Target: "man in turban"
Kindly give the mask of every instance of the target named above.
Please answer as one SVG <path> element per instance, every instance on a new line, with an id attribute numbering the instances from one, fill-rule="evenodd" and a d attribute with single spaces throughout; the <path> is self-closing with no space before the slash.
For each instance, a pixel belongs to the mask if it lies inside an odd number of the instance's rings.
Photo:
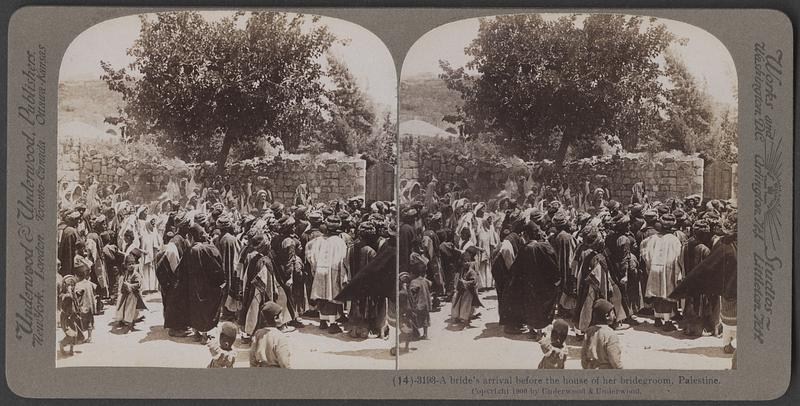
<path id="1" fill-rule="evenodd" d="M 326 234 L 309 241 L 306 250 L 306 259 L 310 266 L 313 279 L 310 300 L 314 301 L 320 314 L 320 329 L 327 329 L 329 333 L 334 334 L 341 332 L 341 328 L 336 321 L 343 313 L 343 303 L 333 300 L 348 282 L 349 266 L 347 262 L 347 245 L 338 232 L 340 224 L 338 216 L 331 215 L 325 219 Z"/>
<path id="2" fill-rule="evenodd" d="M 668 298 L 684 275 L 684 268 L 682 258 L 682 241 L 671 231 L 675 224 L 675 219 L 672 214 L 668 213 L 660 217 L 661 228 L 656 227 L 656 233 L 643 240 L 641 246 L 641 256 L 648 274 L 645 296 L 652 304 L 655 312 L 655 325 L 666 331 L 676 331 L 676 327 L 671 321 L 676 301 Z"/>

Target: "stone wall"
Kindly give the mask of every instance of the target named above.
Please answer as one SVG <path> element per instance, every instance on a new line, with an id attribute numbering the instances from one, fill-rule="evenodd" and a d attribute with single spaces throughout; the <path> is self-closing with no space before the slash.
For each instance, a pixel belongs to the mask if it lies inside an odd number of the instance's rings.
<path id="1" fill-rule="evenodd" d="M 507 159 L 476 160 L 472 157 L 452 151 L 464 151 L 460 148 L 442 146 L 442 140 L 435 141 L 440 145 L 432 149 L 424 139 L 406 138 L 401 141 L 400 182 L 413 180 L 425 185 L 434 176 L 442 184 L 452 182 L 469 186 L 475 198 L 487 200 L 496 196 L 510 180 L 523 185 L 522 178 L 529 178 L 536 183 L 547 184 L 554 180 L 571 186 L 575 191 L 583 181 L 588 180 L 591 188 L 604 187 L 608 189 L 612 199 L 630 201 L 632 185 L 637 182 L 644 182 L 648 195 L 659 200 L 703 193 L 703 159 L 695 156 L 662 153 L 654 155 L 638 154 L 627 154 L 620 156 L 594 157 L 558 164 L 552 161 L 528 162 L 513 158 Z M 455 140 L 451 143 L 464 142 Z"/>
<path id="2" fill-rule="evenodd" d="M 215 170 L 215 163 L 187 164 L 177 159 L 166 159 L 160 156 L 132 157 L 121 144 L 112 142 L 84 142 L 68 139 L 59 141 L 58 169 L 59 187 L 63 184 L 86 184 L 90 176 L 94 176 L 102 185 L 111 183 L 119 185 L 126 181 L 133 191 L 132 195 L 141 202 L 155 201 L 166 189 L 168 182 L 172 181 L 178 184 L 183 180 L 193 179 L 199 186 L 209 181 Z M 268 183 L 274 198 L 283 202 L 290 202 L 299 184 L 306 182 L 313 201 L 327 201 L 333 199 L 365 195 L 366 179 L 366 163 L 363 159 L 338 155 L 322 155 L 313 160 L 303 155 L 291 155 L 276 159 L 265 159 L 259 158 L 229 163 L 223 182 L 233 185 L 243 185 L 246 178 L 252 179 L 254 190 Z"/>

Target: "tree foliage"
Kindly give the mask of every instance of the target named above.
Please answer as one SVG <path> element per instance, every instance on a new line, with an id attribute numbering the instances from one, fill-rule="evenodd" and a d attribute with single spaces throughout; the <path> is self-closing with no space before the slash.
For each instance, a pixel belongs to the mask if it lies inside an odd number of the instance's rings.
<path id="1" fill-rule="evenodd" d="M 361 90 L 346 65 L 336 58 L 328 56 L 329 76 L 336 87 L 330 92 L 331 101 L 333 106 L 331 110 L 331 120 L 323 141 L 328 148 L 340 150 L 350 155 L 358 153 L 366 140 L 372 133 L 376 118 L 375 114 L 368 98 Z"/>
<path id="2" fill-rule="evenodd" d="M 619 143 L 627 150 L 635 150 L 658 130 L 667 101 L 664 85 L 659 79 L 664 73 L 657 60 L 676 39 L 665 27 L 651 19 L 646 23 L 641 17 L 604 14 L 588 15 L 580 24 L 576 15 L 564 17 L 548 22 L 537 14 L 519 14 L 481 19 L 478 35 L 464 51 L 472 58 L 465 67 L 455 68 L 445 61 L 439 61 L 444 72 L 441 76 L 449 88 L 460 94 L 464 104 L 450 121 L 458 123 L 462 133 L 469 138 L 488 133 L 497 142 L 530 159 L 554 158 L 562 161 L 570 150 L 578 157 L 597 153 L 599 142 Z"/>
<path id="3" fill-rule="evenodd" d="M 246 159 L 251 146 L 267 137 L 278 137 L 289 152 L 295 150 L 305 141 L 319 135 L 318 130 L 326 121 L 326 111 L 330 110 L 330 101 L 322 79 L 325 73 L 320 61 L 336 40 L 326 27 L 317 25 L 318 17 L 311 19 L 313 28 L 303 28 L 308 20 L 303 16 L 272 12 L 252 12 L 245 21 L 243 12 L 211 22 L 195 12 L 169 12 L 157 14 L 154 19 L 142 15 L 140 35 L 128 52 L 135 60 L 128 66 L 118 69 L 103 61 L 104 78 L 110 89 L 122 93 L 125 106 L 117 120 L 124 121 L 127 136 L 134 139 L 151 134 L 169 154 L 189 161 L 216 160 L 222 169 L 232 147 L 239 147 Z"/>

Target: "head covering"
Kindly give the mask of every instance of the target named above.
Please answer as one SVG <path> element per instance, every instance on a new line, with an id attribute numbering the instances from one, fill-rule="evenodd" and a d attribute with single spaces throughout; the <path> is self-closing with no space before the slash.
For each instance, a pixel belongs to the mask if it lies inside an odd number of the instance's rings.
<path id="1" fill-rule="evenodd" d="M 99 215 L 93 219 L 93 224 L 97 225 L 100 224 L 104 223 L 106 220 L 106 216 L 102 214 Z"/>
<path id="2" fill-rule="evenodd" d="M 278 222 L 279 228 L 281 233 L 286 234 L 293 232 L 296 221 L 293 216 L 289 215 L 284 217 Z"/>
<path id="3" fill-rule="evenodd" d="M 675 209 L 672 213 L 672 214 L 675 218 L 677 224 L 683 226 L 688 219 L 686 212 L 681 209 Z"/>
<path id="4" fill-rule="evenodd" d="M 243 227 L 247 228 L 251 226 L 255 222 L 257 218 L 250 214 L 246 214 L 242 220 L 242 223 Z"/>
<path id="5" fill-rule="evenodd" d="M 711 229 L 709 223 L 705 220 L 702 219 L 695 221 L 693 225 L 692 226 L 692 230 L 695 232 L 703 232 L 707 233 L 711 231 Z"/>
<path id="6" fill-rule="evenodd" d="M 588 246 L 593 246 L 599 239 L 599 233 L 596 227 L 592 226 L 588 226 L 581 231 L 581 234 L 583 238 L 583 243 Z"/>
<path id="7" fill-rule="evenodd" d="M 86 276 L 89 272 L 89 264 L 85 260 L 80 257 L 76 256 L 74 259 L 73 264 L 74 271 L 76 275 L 82 275 Z"/>
<path id="8" fill-rule="evenodd" d="M 72 210 L 67 216 L 68 219 L 73 220 L 77 220 L 81 218 L 81 213 L 77 210 Z"/>
<path id="9" fill-rule="evenodd" d="M 325 220 L 325 225 L 327 228 L 329 232 L 334 232 L 338 230 L 341 225 L 341 222 L 338 216 L 333 215 L 329 215 Z"/>
<path id="10" fill-rule="evenodd" d="M 606 299 L 597 299 L 593 305 L 593 312 L 598 315 L 605 315 L 614 309 L 614 305 Z"/>
<path id="11" fill-rule="evenodd" d="M 673 227 L 676 225 L 676 221 L 675 216 L 670 213 L 666 213 L 668 214 L 663 214 L 660 218 L 663 227 L 668 228 Z"/>
<path id="12" fill-rule="evenodd" d="M 655 210 L 651 209 L 644 212 L 643 217 L 646 221 L 650 222 L 654 221 L 658 219 L 658 212 Z"/>
<path id="13" fill-rule="evenodd" d="M 207 217 L 205 213 L 199 212 L 201 213 L 196 213 L 193 220 L 194 220 L 195 225 L 205 225 L 207 221 Z"/>
<path id="14" fill-rule="evenodd" d="M 530 214 L 530 220 L 538 225 L 542 223 L 544 221 L 544 217 L 545 215 L 541 210 L 537 209 L 533 209 Z"/>
<path id="15" fill-rule="evenodd" d="M 618 229 L 626 227 L 629 224 L 630 220 L 629 216 L 626 215 L 620 212 L 615 216 L 611 219 L 611 225 L 614 229 Z"/>
<path id="16" fill-rule="evenodd" d="M 175 214 L 174 221 L 175 225 L 179 228 L 188 227 L 190 224 L 190 220 L 186 214 L 186 212 L 180 211 Z"/>
<path id="17" fill-rule="evenodd" d="M 409 207 L 402 210 L 402 213 L 404 217 L 411 218 L 416 217 L 417 213 L 417 211 L 416 209 L 412 207 Z"/>
<path id="18" fill-rule="evenodd" d="M 480 211 L 485 209 L 486 205 L 484 202 L 480 202 L 475 206 L 474 210 L 475 212 Z"/>
<path id="19" fill-rule="evenodd" d="M 313 224 L 318 224 L 322 222 L 323 220 L 323 216 L 321 212 L 322 211 L 314 210 L 310 212 L 309 212 L 307 217 L 309 221 Z"/>
<path id="20" fill-rule="evenodd" d="M 634 218 L 638 218 L 641 217 L 643 210 L 643 205 L 639 203 L 634 203 L 630 208 L 630 217 Z"/>
<path id="21" fill-rule="evenodd" d="M 370 221 L 364 221 L 359 224 L 358 229 L 359 233 L 362 234 L 373 234 L 377 231 L 374 223 Z"/>
<path id="22" fill-rule="evenodd" d="M 307 210 L 306 206 L 302 205 L 300 205 L 295 209 L 294 213 L 294 217 L 298 220 L 306 220 Z"/>
<path id="23" fill-rule="evenodd" d="M 737 224 L 738 216 L 737 211 L 732 211 L 725 216 L 721 220 L 720 224 L 723 233 L 731 235 L 737 233 Z"/>
<path id="24" fill-rule="evenodd" d="M 568 220 L 566 212 L 562 210 L 558 210 L 554 215 L 552 219 L 553 224 L 558 227 L 559 226 L 563 226 L 567 224 Z"/>
<path id="25" fill-rule="evenodd" d="M 274 320 L 277 315 L 281 314 L 282 310 L 283 310 L 281 306 L 276 303 L 272 301 L 268 301 L 262 305 L 260 310 L 261 314 L 264 319 L 269 321 Z"/>
<path id="26" fill-rule="evenodd" d="M 219 329 L 221 337 L 226 337 L 231 339 L 235 339 L 238 334 L 238 326 L 230 321 L 226 321 L 221 324 Z"/>
<path id="27" fill-rule="evenodd" d="M 282 203 L 278 202 L 274 202 L 270 207 L 270 211 L 271 209 L 273 213 L 277 213 L 283 210 L 285 207 Z"/>
<path id="28" fill-rule="evenodd" d="M 227 215 L 222 215 L 217 219 L 216 223 L 216 227 L 221 229 L 228 228 L 232 226 L 232 219 Z"/>

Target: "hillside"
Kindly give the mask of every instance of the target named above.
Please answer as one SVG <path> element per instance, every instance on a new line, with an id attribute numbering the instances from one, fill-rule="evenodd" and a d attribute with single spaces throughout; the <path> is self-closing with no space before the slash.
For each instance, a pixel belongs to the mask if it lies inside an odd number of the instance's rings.
<path id="1" fill-rule="evenodd" d="M 446 130 L 454 125 L 442 121 L 442 117 L 448 114 L 455 114 L 457 108 L 461 103 L 458 93 L 447 89 L 444 82 L 436 76 L 430 75 L 403 78 L 400 84 L 400 103 L 399 122 L 416 119 L 422 120 Z"/>
<path id="2" fill-rule="evenodd" d="M 58 90 L 58 120 L 60 124 L 76 121 L 84 122 L 101 130 L 107 126 L 102 122 L 106 117 L 119 115 L 117 110 L 122 104 L 121 94 L 110 91 L 104 82 L 100 80 L 92 81 L 74 81 L 60 82 Z"/>

